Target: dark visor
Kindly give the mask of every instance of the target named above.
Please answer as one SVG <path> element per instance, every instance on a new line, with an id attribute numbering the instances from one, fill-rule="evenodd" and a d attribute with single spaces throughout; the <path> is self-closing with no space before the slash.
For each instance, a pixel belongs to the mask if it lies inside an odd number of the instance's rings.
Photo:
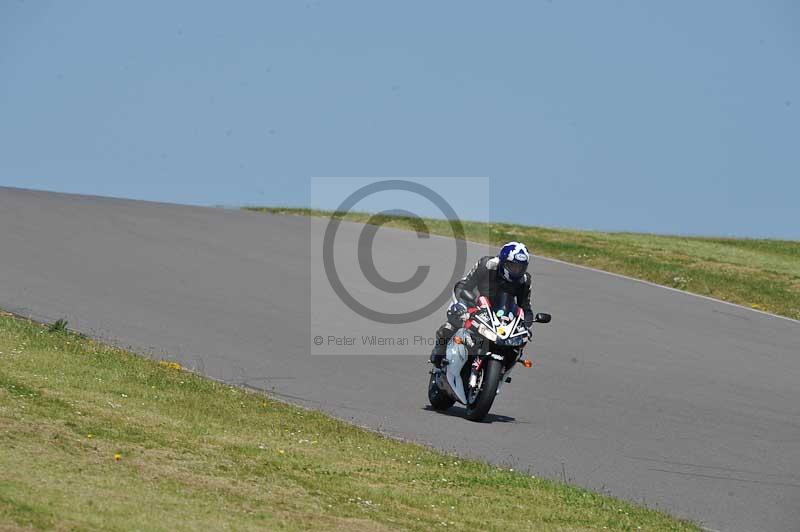
<path id="1" fill-rule="evenodd" d="M 510 273 L 515 275 L 519 275 L 525 271 L 527 266 L 525 263 L 509 261 L 505 263 L 505 266 Z"/>

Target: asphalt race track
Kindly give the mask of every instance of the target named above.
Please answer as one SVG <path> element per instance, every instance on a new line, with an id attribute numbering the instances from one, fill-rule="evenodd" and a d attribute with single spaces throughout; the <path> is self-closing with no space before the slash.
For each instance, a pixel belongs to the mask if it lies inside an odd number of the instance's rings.
<path id="1" fill-rule="evenodd" d="M 340 300 L 309 280 L 322 278 L 312 251 L 321 240 L 326 221 L 215 209 L 0 188 L 0 308 L 45 321 L 67 317 L 70 327 L 153 356 L 177 360 L 215 378 L 268 391 L 285 398 L 388 433 L 540 475 L 557 478 L 696 520 L 709 529 L 739 531 L 800 531 L 800 323 L 623 278 L 539 258 L 533 264 L 536 310 L 553 312 L 553 323 L 536 328 L 533 369 L 515 368 L 513 383 L 503 389 L 486 424 L 465 421 L 456 407 L 451 415 L 428 411 L 425 391 L 428 347 L 419 347 L 417 356 L 311 356 L 311 336 L 371 327 L 346 309 Z M 405 278 L 446 239 L 420 239 L 413 233 L 381 229 L 375 240 L 376 266 L 393 270 L 386 277 Z M 429 335 L 442 319 L 440 312 L 411 325 L 374 328 L 398 335 Z M 342 224 L 339 252 L 347 261 L 350 243 L 362 226 Z M 340 267 L 343 283 L 358 287 L 359 269 Z M 487 251 L 482 246 L 469 245 L 470 261 Z"/>

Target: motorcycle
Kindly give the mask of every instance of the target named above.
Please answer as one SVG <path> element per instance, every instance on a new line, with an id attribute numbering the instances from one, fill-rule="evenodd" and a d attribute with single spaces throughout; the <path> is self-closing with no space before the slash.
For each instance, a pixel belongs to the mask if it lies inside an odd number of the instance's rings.
<path id="1" fill-rule="evenodd" d="M 463 325 L 448 342 L 445 359 L 442 367 L 431 370 L 428 388 L 428 396 L 431 406 L 437 411 L 445 411 L 458 402 L 466 406 L 466 418 L 472 421 L 481 421 L 486 417 L 504 382 L 511 382 L 510 374 L 517 362 L 531 368 L 531 361 L 522 359 L 524 346 L 530 341 L 531 333 L 524 325 L 524 313 L 516 304 L 503 301 L 494 308 L 488 298 L 481 296 L 476 300 L 476 306 L 466 309 L 466 318 Z M 551 314 L 537 313 L 533 322 L 545 324 L 551 322 Z"/>

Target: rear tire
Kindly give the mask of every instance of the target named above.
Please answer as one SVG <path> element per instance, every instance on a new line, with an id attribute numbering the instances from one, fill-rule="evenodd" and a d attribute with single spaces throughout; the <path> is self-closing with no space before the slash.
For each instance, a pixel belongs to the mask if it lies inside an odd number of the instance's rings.
<path id="1" fill-rule="evenodd" d="M 472 405 L 467 406 L 466 418 L 472 421 L 482 421 L 486 416 L 491 408 L 496 396 L 502 370 L 502 363 L 494 359 L 489 359 L 484 372 L 482 387 L 476 400 Z"/>
<path id="2" fill-rule="evenodd" d="M 428 389 L 428 396 L 431 406 L 438 411 L 444 411 L 450 408 L 455 402 L 455 400 L 438 387 L 436 383 L 436 375 L 431 371 Z"/>

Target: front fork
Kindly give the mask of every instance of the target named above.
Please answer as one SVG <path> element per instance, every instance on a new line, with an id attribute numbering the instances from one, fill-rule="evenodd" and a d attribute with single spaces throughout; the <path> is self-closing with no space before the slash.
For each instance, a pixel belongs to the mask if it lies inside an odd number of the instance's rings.
<path id="1" fill-rule="evenodd" d="M 478 382 L 481 374 L 480 371 L 483 365 L 485 359 L 482 357 L 477 357 L 474 361 L 471 366 L 470 377 L 469 376 L 468 386 L 471 390 L 478 386 Z"/>
<path id="2" fill-rule="evenodd" d="M 504 362 L 504 358 L 488 352 L 485 356 L 479 357 L 472 362 L 468 386 L 471 390 L 480 385 L 481 370 L 486 362 L 490 357 Z M 519 350 L 513 363 L 506 369 L 505 364 L 504 365 L 504 370 L 501 376 L 500 382 L 498 383 L 497 394 L 499 394 L 503 384 L 511 381 L 509 375 L 518 362 L 520 362 L 522 358 L 522 350 Z"/>
<path id="3" fill-rule="evenodd" d="M 498 354 L 488 353 L 487 354 L 476 358 L 471 365 L 470 374 L 468 384 L 469 396 L 475 396 L 474 392 L 482 386 L 482 369 L 489 359 L 493 358 L 504 363 L 504 358 Z M 496 392 L 498 395 L 503 383 L 506 382 L 507 376 L 513 367 L 506 369 L 504 364 L 504 369 Z"/>

